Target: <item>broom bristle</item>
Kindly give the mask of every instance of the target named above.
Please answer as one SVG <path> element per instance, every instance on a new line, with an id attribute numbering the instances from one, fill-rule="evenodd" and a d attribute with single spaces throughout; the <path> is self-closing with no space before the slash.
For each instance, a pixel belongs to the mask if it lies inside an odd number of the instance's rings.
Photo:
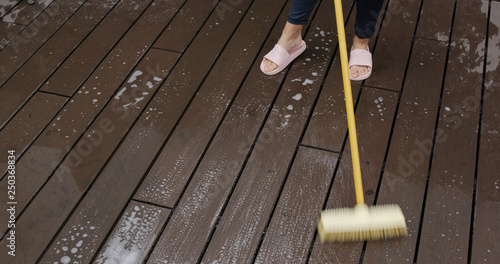
<path id="1" fill-rule="evenodd" d="M 322 211 L 318 225 L 318 230 L 321 242 L 330 241 L 355 241 L 376 240 L 392 238 L 403 236 L 407 236 L 406 222 L 403 213 L 398 205 L 379 205 L 369 207 L 365 205 L 356 205 L 356 208 L 345 208 L 333 209 Z"/>

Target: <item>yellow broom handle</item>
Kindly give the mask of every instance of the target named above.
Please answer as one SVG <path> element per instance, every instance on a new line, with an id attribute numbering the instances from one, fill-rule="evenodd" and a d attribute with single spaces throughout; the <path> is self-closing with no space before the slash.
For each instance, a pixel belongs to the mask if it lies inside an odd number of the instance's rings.
<path id="1" fill-rule="evenodd" d="M 337 26 L 341 61 L 345 98 L 347 117 L 352 161 L 357 204 L 364 204 L 364 199 L 361 175 L 356 131 L 354 111 L 351 87 L 351 83 L 349 75 L 348 59 L 347 55 L 346 40 L 344 26 L 344 21 L 341 0 L 334 0 Z"/>

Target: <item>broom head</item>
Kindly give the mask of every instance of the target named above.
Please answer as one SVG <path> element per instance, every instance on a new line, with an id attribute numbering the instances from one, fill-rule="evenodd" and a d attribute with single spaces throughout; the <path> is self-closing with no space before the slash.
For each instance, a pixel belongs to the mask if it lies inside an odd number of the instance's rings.
<path id="1" fill-rule="evenodd" d="M 321 212 L 321 214 L 318 225 L 318 230 L 321 242 L 332 241 L 340 242 L 347 241 L 356 241 L 375 240 L 393 238 L 403 236 L 407 236 L 406 222 L 403 213 L 398 205 L 380 205 L 368 207 L 366 204 L 355 205 L 355 208 L 345 208 L 325 210 Z"/>

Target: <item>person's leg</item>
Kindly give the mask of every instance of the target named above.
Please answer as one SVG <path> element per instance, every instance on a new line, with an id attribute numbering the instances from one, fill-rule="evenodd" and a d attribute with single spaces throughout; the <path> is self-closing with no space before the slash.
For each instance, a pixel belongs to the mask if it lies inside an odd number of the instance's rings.
<path id="1" fill-rule="evenodd" d="M 281 46 L 288 51 L 300 45 L 302 41 L 302 35 L 301 37 L 303 26 L 307 23 L 311 13 L 317 1 L 318 0 L 293 0 L 291 8 L 288 15 L 287 21 L 283 30 L 280 38 L 277 44 Z M 264 57 L 263 61 L 264 67 L 266 72 L 270 72 L 278 68 L 278 65 Z"/>
<path id="2" fill-rule="evenodd" d="M 353 41 L 353 45 L 352 49 L 361 49 L 368 50 L 369 37 L 370 39 L 374 34 L 377 21 L 381 8 L 383 4 L 384 0 L 357 0 L 356 5 L 357 9 L 355 25 L 355 35 Z M 350 68 L 351 76 L 355 78 L 367 74 L 371 70 L 370 67 L 364 66 L 353 66 Z"/>
<path id="3" fill-rule="evenodd" d="M 313 9 L 317 1 L 318 0 L 293 0 L 291 8 L 288 15 L 287 21 L 291 23 L 292 24 L 299 25 L 303 25 L 307 24 L 308 20 Z"/>

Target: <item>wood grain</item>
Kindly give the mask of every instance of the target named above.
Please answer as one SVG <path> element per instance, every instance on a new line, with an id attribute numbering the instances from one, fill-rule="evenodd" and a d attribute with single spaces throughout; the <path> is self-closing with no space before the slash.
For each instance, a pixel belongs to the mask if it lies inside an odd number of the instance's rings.
<path id="1" fill-rule="evenodd" d="M 21 32 L 24 27 L 20 25 L 9 23 L 0 22 L 0 51 L 4 49 L 7 45 L 9 45 L 16 36 Z"/>
<path id="2" fill-rule="evenodd" d="M 107 16 L 103 18 L 95 28 L 75 50 L 64 61 L 58 64 L 56 69 L 51 69 L 52 75 L 46 81 L 42 83 L 40 90 L 47 92 L 69 96 L 73 95 L 97 68 L 100 63 L 112 49 L 117 42 L 122 38 L 148 6 L 150 5 L 150 1 L 120 1 Z M 121 54 L 115 54 L 118 58 Z M 40 85 L 37 82 L 35 86 Z"/>
<path id="3" fill-rule="evenodd" d="M 36 0 L 36 4 L 30 5 L 25 1 L 21 1 L 12 9 L 6 14 L 2 17 L 2 21 L 10 23 L 13 23 L 21 25 L 28 25 L 32 20 L 38 16 L 50 5 L 55 1 L 53 0 Z"/>
<path id="4" fill-rule="evenodd" d="M 19 185 L 24 187 L 19 189 L 18 200 L 18 213 L 32 199 L 65 157 L 74 147 L 76 152 L 87 153 L 87 148 L 78 147 L 77 142 L 88 129 L 102 109 L 110 102 L 108 107 L 124 119 L 130 114 L 130 109 L 123 107 L 125 105 L 131 106 L 141 95 L 134 95 L 115 98 L 125 87 L 119 87 L 123 82 L 130 86 L 129 92 L 137 93 L 143 86 L 139 87 L 140 82 L 136 78 L 132 80 L 126 76 L 132 76 L 134 66 L 144 55 L 144 46 L 151 45 L 157 35 L 165 27 L 169 20 L 159 21 L 155 20 L 156 16 L 172 17 L 178 7 L 182 2 L 165 1 L 156 3 L 163 8 L 149 8 L 129 32 L 129 36 L 119 42 L 111 54 L 107 56 L 102 63 L 103 67 L 98 69 L 85 83 L 66 105 L 58 116 L 54 117 L 51 123 L 42 133 L 17 163 L 19 167 L 17 171 Z M 167 74 L 164 69 L 155 65 L 145 65 L 140 71 L 148 74 L 150 79 L 153 73 L 157 76 Z M 72 163 L 80 163 L 78 156 L 68 156 Z M 109 122 L 104 122 L 102 131 L 107 131 Z M 2 180 L 0 186 L 7 186 L 6 181 Z M 6 229 L 6 225 L 0 229 L 3 234 Z M 132 87 L 134 80 L 137 87 Z M 97 128 L 102 125 L 96 123 Z M 1 197 L 0 199 L 7 199 L 7 197 Z M 154 20 L 158 23 L 150 23 Z M 115 56 L 122 53 L 122 56 Z M 147 81 L 145 85 L 149 87 Z"/>
<path id="5" fill-rule="evenodd" d="M 334 59 L 329 71 L 324 85 L 326 89 L 322 89 L 321 94 L 315 107 L 314 112 L 309 122 L 306 132 L 302 141 L 303 145 L 311 146 L 338 152 L 340 152 L 344 141 L 344 136 L 347 130 L 347 122 L 345 108 L 342 75 L 339 59 Z M 347 45 L 349 46 L 354 36 L 355 12 L 348 13 L 348 9 L 344 8 L 344 17 L 346 20 L 346 37 Z M 351 82 L 351 87 L 353 99 L 355 105 L 363 82 Z M 375 43 L 372 39 L 369 44 L 372 51 Z M 329 137 L 324 137 L 324 131 L 328 131 L 331 133 Z M 385 9 L 385 3 L 382 8 L 380 17 L 382 17 Z M 379 27 L 377 25 L 375 35 L 379 33 Z M 336 32 L 332 41 L 337 41 Z M 348 0 L 343 2 L 344 5 L 349 4 Z M 375 71 L 373 74 L 377 74 Z"/>
<path id="6" fill-rule="evenodd" d="M 252 151 L 218 224 L 201 262 L 208 263 L 215 261 L 243 263 L 251 262 L 257 253 L 258 247 L 280 193 L 287 173 L 296 154 L 297 146 L 305 127 L 305 123 L 312 110 L 313 103 L 319 94 L 320 81 L 325 74 L 336 44 L 332 35 L 333 26 L 329 16 L 329 2 L 321 2 L 326 6 L 319 6 L 318 11 L 311 23 L 311 27 L 304 39 L 309 41 L 309 49 L 300 57 L 296 61 L 287 75 L 282 88 L 257 140 L 256 146 Z M 284 24 L 278 23 L 278 28 Z M 332 38 L 332 42 L 327 41 Z"/>
<path id="7" fill-rule="evenodd" d="M 468 253 L 475 171 L 476 167 L 480 102 L 479 97 L 482 89 L 484 57 L 487 19 L 487 10 L 482 9 L 483 1 L 458 1 L 449 58 L 447 67 L 442 101 L 437 129 L 442 135 L 440 144 L 435 145 L 423 220 L 417 262 L 434 262 L 467 263 Z M 466 25 L 460 21 L 470 21 Z"/>
<path id="8" fill-rule="evenodd" d="M 60 234 L 66 234 L 72 226 L 85 223 L 86 219 L 80 216 L 85 215 L 93 215 L 93 221 L 99 222 L 100 230 L 93 234 L 91 238 L 100 243 L 90 246 L 87 257 L 91 257 L 102 241 L 104 235 L 112 228 L 115 218 L 121 213 L 121 209 L 132 195 L 156 156 L 162 144 L 170 134 L 177 121 L 195 93 L 197 87 L 201 84 L 218 55 L 222 50 L 231 35 L 231 28 L 235 28 L 238 21 L 242 18 L 241 14 L 236 13 L 218 29 L 219 36 L 218 41 L 210 46 L 205 45 L 207 36 L 203 30 L 197 36 L 190 47 L 167 78 L 155 97 L 148 105 L 145 112 L 138 120 L 120 146 L 115 152 L 114 158 L 109 160 L 99 177 L 89 190 L 87 195 L 77 207 Z M 53 261 L 49 251 L 42 261 Z M 203 64 L 196 63 L 201 57 L 205 59 Z M 65 237 L 58 235 L 54 241 L 59 241 Z M 109 200 L 108 193 L 112 193 L 115 199 Z M 186 76 L 187 72 L 193 73 Z M 210 30 L 207 26 L 206 30 Z"/>
<path id="9" fill-rule="evenodd" d="M 229 1 L 230 5 L 226 1 L 222 1 L 218 6 L 216 1 L 201 1 L 196 2 L 192 1 L 188 1 L 179 11 L 175 18 L 158 38 L 154 45 L 155 48 L 170 50 L 179 52 L 183 52 L 192 40 L 192 36 L 196 34 L 203 26 L 206 20 L 214 9 L 218 10 L 219 13 L 223 14 L 229 12 L 236 12 L 236 10 L 230 9 L 222 9 L 222 6 L 240 5 L 241 1 Z M 220 18 L 211 26 L 216 26 L 224 20 Z M 240 8 L 244 8 L 245 5 L 241 5 Z M 239 10 L 240 13 L 245 10 Z"/>
<path id="10" fill-rule="evenodd" d="M 404 76 L 410 50 L 421 4 L 422 0 L 410 0 L 408 1 L 390 1 L 388 5 L 378 39 L 376 49 L 373 54 L 373 74 L 364 83 L 369 86 L 383 88 L 395 91 L 399 91 L 402 87 Z"/>
<path id="11" fill-rule="evenodd" d="M 324 203 L 337 162 L 337 154 L 301 147 L 298 152 L 274 212 L 269 226 L 266 230 L 263 241 L 254 263 L 305 263 L 308 256 L 310 246 L 314 237 L 319 215 Z"/>
<path id="12" fill-rule="evenodd" d="M 357 133 L 361 168 L 361 173 L 363 181 L 365 203 L 369 205 L 374 204 L 374 199 L 382 169 L 387 145 L 389 138 L 398 98 L 398 94 L 391 91 L 368 88 L 364 88 L 361 95 L 359 104 L 355 114 L 356 116 Z M 344 207 L 353 207 L 356 203 L 354 189 L 353 176 L 349 144 L 346 142 L 347 145 L 341 154 L 341 160 L 337 171 L 334 177 L 333 186 L 327 201 L 326 209 L 332 209 Z M 359 263 L 362 250 L 363 243 L 320 243 L 318 237 L 315 241 L 310 260 L 310 263 Z M 323 136 L 328 136 L 326 132 Z"/>
<path id="13" fill-rule="evenodd" d="M 247 78 L 247 74 L 252 65 L 262 43 L 265 39 L 264 35 L 254 33 L 256 28 L 262 28 L 262 30 L 269 30 L 270 23 L 265 22 L 263 18 L 270 14 L 257 9 L 251 16 L 245 18 L 228 45 L 223 56 L 219 58 L 220 63 L 216 64 L 198 92 L 157 159 L 135 196 L 136 199 L 173 208 L 179 199 L 184 189 L 205 151 L 238 90 L 242 82 Z M 266 7 L 274 11 L 282 7 L 282 1 Z M 234 67 L 226 63 L 232 59 L 240 67 Z M 260 94 L 250 94 L 247 98 L 258 98 Z M 249 123 L 248 127 L 261 125 Z M 215 21 L 218 21 L 218 15 L 214 13 Z M 267 112 L 261 106 L 261 111 Z M 257 8 L 264 8 L 259 4 Z M 248 45 L 251 41 L 255 45 Z M 232 123 L 240 123 L 238 120 Z M 268 92 L 267 96 L 273 94 Z M 239 140 L 246 140 L 246 137 Z M 252 76 L 254 78 L 263 79 Z"/>
<path id="14" fill-rule="evenodd" d="M 36 93 L 26 105 L 14 117 L 11 121 L 4 129 L 0 131 L 0 160 L 1 176 L 6 172 L 7 164 L 7 150 L 16 150 L 15 156 L 17 160 L 27 148 L 28 148 L 45 127 L 59 111 L 67 100 L 67 98 L 55 95 L 40 93 Z"/>
<path id="15" fill-rule="evenodd" d="M 494 246 L 500 244 L 500 239 L 496 230 L 500 230 L 499 222 L 496 220 L 500 218 L 500 178 L 498 168 L 500 161 L 499 130 L 500 118 L 499 114 L 500 90 L 500 80 L 499 67 L 500 47 L 494 43 L 498 43 L 500 31 L 500 20 L 498 16 L 494 15 L 500 12 L 500 2 L 491 2 L 490 18 L 488 40 L 488 57 L 486 67 L 486 76 L 483 96 L 483 110 L 481 126 L 479 157 L 477 176 L 475 215 L 470 263 L 495 263 L 500 257 L 500 251 Z"/>
<path id="16" fill-rule="evenodd" d="M 5 169 L 8 149 L 16 149 L 16 228 L 16 257 L 9 256 L 7 225 L 0 225 L 1 263 L 306 263 L 496 263 L 500 256 L 496 246 L 500 202 L 498 188 L 498 87 L 500 27 L 498 1 L 479 0 L 409 1 L 386 0 L 369 45 L 374 59 L 373 73 L 367 81 L 353 83 L 365 199 L 368 204 L 400 204 L 407 221 L 409 237 L 364 243 L 320 243 L 316 236 L 316 220 L 322 208 L 352 207 L 355 201 L 340 68 L 336 51 L 337 41 L 333 1 L 320 1 L 302 35 L 308 49 L 283 71 L 275 76 L 263 75 L 259 68 L 263 56 L 277 44 L 292 1 L 240 0 L 201 1 L 193 0 L 87 0 L 65 1 L 41 0 L 33 6 L 22 0 L 0 0 L 0 173 L 0 190 L 9 190 Z M 352 1 L 342 1 L 349 48 L 352 42 L 356 8 Z M 0 210 L 0 223 L 12 218 L 8 210 Z M 6 204 L 8 196 L 0 194 L 0 203 Z"/>
<path id="17" fill-rule="evenodd" d="M 446 63 L 447 47 L 446 43 L 420 39 L 415 41 L 406 79 L 403 87 L 396 120 L 394 126 L 377 201 L 378 204 L 390 204 L 394 203 L 400 206 L 407 221 L 408 237 L 398 240 L 368 243 L 365 250 L 364 263 L 384 263 L 388 262 L 401 263 L 413 263 L 418 239 L 420 219 L 424 198 L 430 158 L 433 148 L 434 133 L 439 109 L 439 100 L 442 89 L 443 76 Z M 441 134 L 436 135 L 436 141 L 440 141 Z"/>
<path id="18" fill-rule="evenodd" d="M 415 36 L 417 37 L 434 40 L 446 42 L 450 42 L 450 36 L 452 27 L 454 10 L 455 5 L 456 1 L 452 0 L 446 0 L 444 1 L 423 1 L 422 8 L 417 29 Z"/>
<path id="19" fill-rule="evenodd" d="M 3 127 L 6 122 L 11 118 L 13 112 L 20 108 L 29 97 L 31 97 L 42 84 L 53 70 L 66 58 L 68 53 L 75 49 L 87 35 L 109 11 L 112 6 L 106 1 L 92 0 L 88 2 L 66 23 L 21 67 L 0 89 L 0 97 L 9 98 L 9 100 L 4 102 L 0 111 L 0 127 Z M 89 17 L 87 12 L 91 12 L 95 15 Z M 30 75 L 30 78 L 25 77 Z"/>
<path id="20" fill-rule="evenodd" d="M 154 81 L 154 77 L 162 79 L 168 74 L 167 69 L 171 68 L 178 57 L 178 53 L 152 50 L 136 69 L 132 76 L 138 71 L 147 72 L 147 67 L 159 65 L 165 72 L 150 76 L 151 88 L 143 83 L 148 75 L 138 76 L 135 81 L 130 82 L 127 90 L 120 92 L 120 96 L 132 98 L 128 107 L 122 107 L 120 111 L 108 105 L 86 132 L 62 163 L 47 180 L 44 186 L 35 185 L 41 183 L 39 179 L 31 179 L 32 184 L 28 190 L 27 185 L 30 178 L 17 181 L 18 186 L 23 186 L 16 195 L 19 211 L 24 207 L 34 194 L 22 189 L 31 191 L 35 188 L 42 188 L 33 201 L 28 206 L 17 222 L 16 227 L 23 231 L 17 237 L 17 244 L 21 247 L 26 247 L 30 249 L 26 254 L 26 261 L 36 260 L 55 235 L 75 206 L 85 193 L 117 146 L 160 85 L 161 81 Z M 92 251 L 89 246 L 81 261 L 92 257 Z M 140 97 L 137 96 L 137 90 L 133 89 L 134 85 L 145 85 L 139 90 Z M 60 259 L 57 255 L 47 255 L 46 258 L 51 257 L 54 262 Z M 112 192 L 104 191 L 103 194 L 110 199 Z M 37 222 L 30 222 L 35 218 Z M 38 234 L 36 237 L 30 234 Z M 0 244 L 5 243 L 4 239 Z"/>
<path id="21" fill-rule="evenodd" d="M 146 258 L 150 249 L 154 244 L 156 237 L 171 211 L 167 209 L 155 206 L 132 201 L 128 206 L 126 210 L 121 217 L 110 236 L 104 244 L 94 263 L 98 264 L 101 263 L 142 263 Z"/>
<path id="22" fill-rule="evenodd" d="M 11 44 L 4 48 L 0 54 L 0 62 L 9 61 L 9 64 L 4 63 L 0 64 L 0 86 L 2 86 L 11 76 L 18 69 L 41 47 L 47 42 L 60 27 L 64 25 L 67 20 L 87 1 L 81 0 L 77 0 L 75 1 L 55 1 L 54 4 L 49 6 L 42 15 L 38 17 L 19 34 L 11 43 Z"/>

